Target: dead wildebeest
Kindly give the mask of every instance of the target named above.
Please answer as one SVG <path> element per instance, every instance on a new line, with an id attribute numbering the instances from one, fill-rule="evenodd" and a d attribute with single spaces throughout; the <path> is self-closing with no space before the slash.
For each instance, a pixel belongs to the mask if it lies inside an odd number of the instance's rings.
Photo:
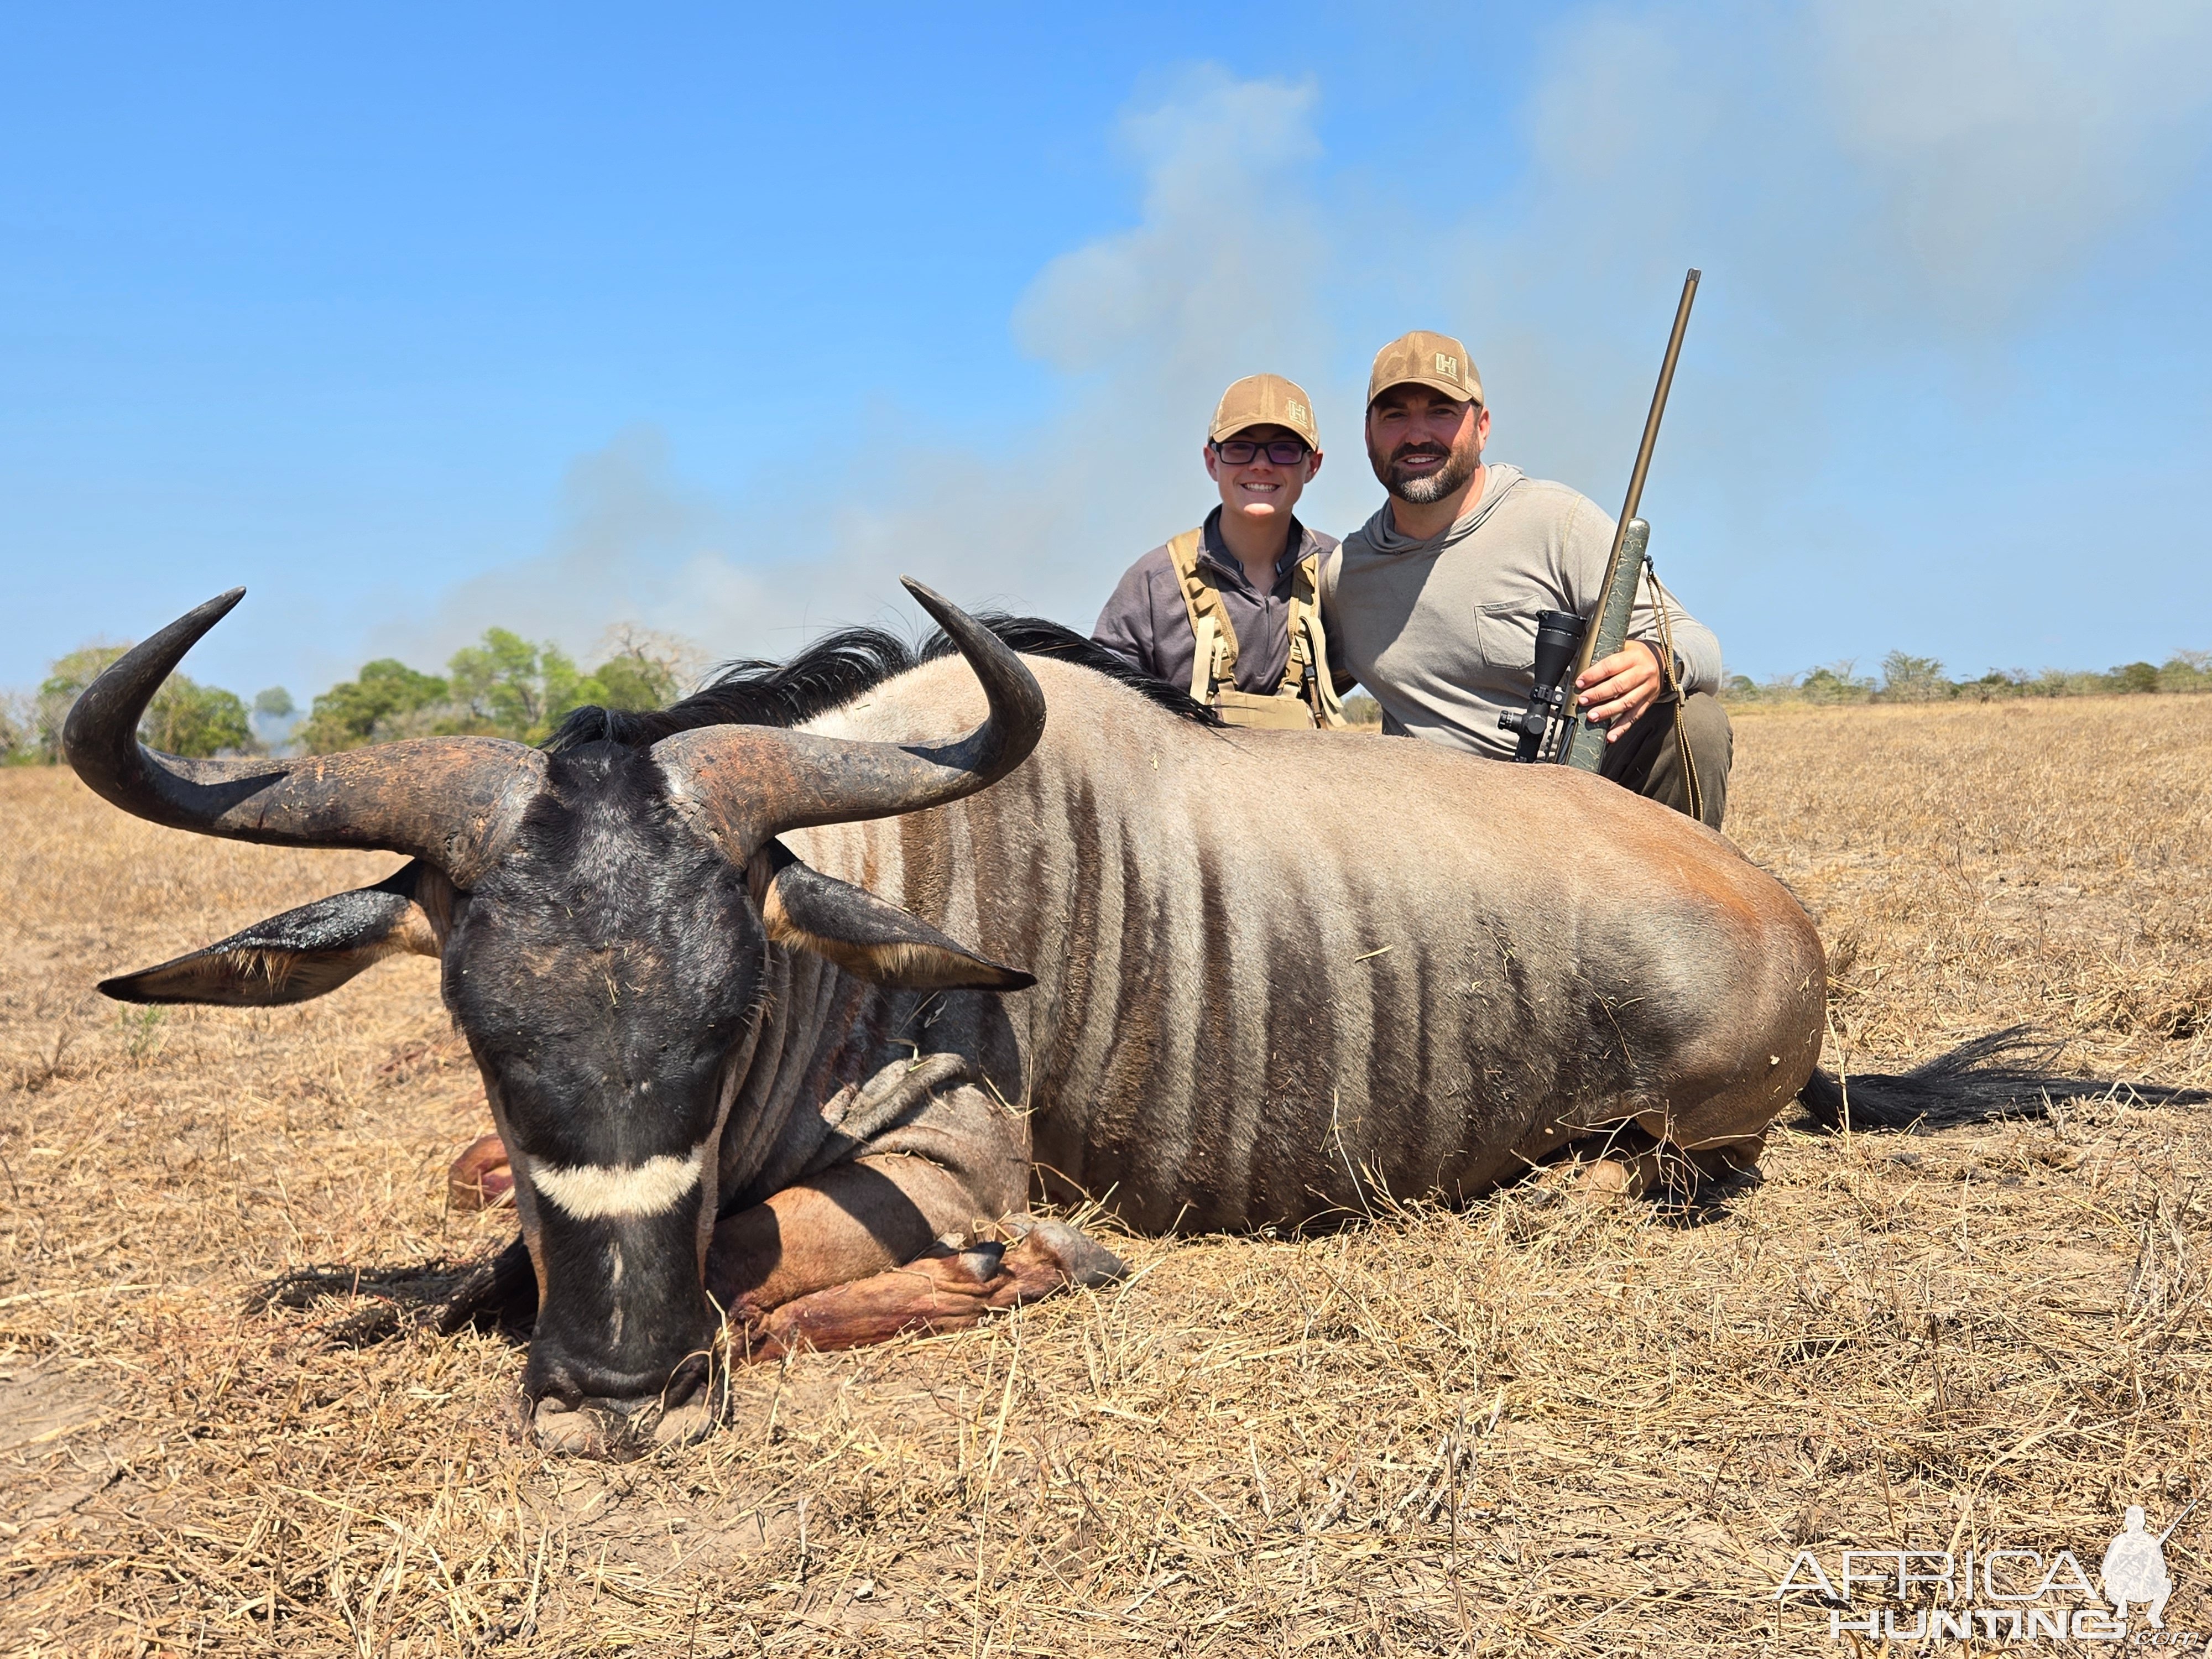
<path id="1" fill-rule="evenodd" d="M 427 738 L 296 760 L 182 760 L 144 750 L 136 731 L 155 689 L 240 595 L 212 600 L 125 654 L 78 702 L 64 733 L 70 762 L 109 801 L 157 823 L 241 840 L 407 854 L 391 879 L 276 917 L 206 950 L 101 987 L 123 1000 L 258 1005 L 317 997 L 395 951 L 440 957 L 444 1000 L 479 1066 L 506 1154 L 538 1299 L 523 1394 L 547 1443 L 616 1450 L 687 1431 L 711 1417 L 718 1334 L 736 1356 L 960 1328 L 990 1310 L 1116 1274 L 1115 1258 L 1065 1224 L 1023 1220 L 1030 1194 L 1099 1193 L 1139 1229 L 1244 1229 L 1358 1212 L 1388 1193 L 1470 1197 L 1579 1138 L 1613 1133 L 1706 1171 L 1752 1164 L 1774 1115 L 1799 1094 L 1832 1109 L 1834 1082 L 1816 1075 L 1826 982 L 1819 937 L 1787 891 L 1701 825 L 1580 771 L 1497 764 L 1415 743 L 1340 732 L 1234 731 L 1048 624 L 1001 624 L 1030 654 L 915 586 L 958 653 L 915 659 L 880 633 L 838 635 L 779 669 L 754 664 L 661 714 L 583 716 L 545 750 L 483 738 Z M 1957 1070 L 1923 1075 L 1895 1100 L 1994 1098 L 2020 1080 Z M 1853 1103 L 1879 1109 L 1881 1080 L 1857 1080 Z"/>

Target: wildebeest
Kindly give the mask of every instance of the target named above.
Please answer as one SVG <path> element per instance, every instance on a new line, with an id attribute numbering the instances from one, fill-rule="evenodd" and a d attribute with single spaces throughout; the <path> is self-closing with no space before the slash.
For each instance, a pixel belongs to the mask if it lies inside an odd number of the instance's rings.
<path id="1" fill-rule="evenodd" d="M 1360 733 L 1222 730 L 1179 694 L 1103 672 L 1078 645 L 1025 657 L 965 613 L 909 583 L 958 653 L 873 672 L 832 644 L 780 670 L 781 703 L 750 712 L 714 695 L 540 749 L 483 738 L 425 738 L 295 760 L 187 761 L 147 751 L 136 730 L 154 690 L 240 594 L 213 599 L 129 652 L 84 694 L 66 724 L 70 762 L 109 801 L 161 824 L 265 843 L 391 849 L 410 859 L 389 880 L 273 918 L 205 950 L 101 987 L 126 1000 L 272 1004 L 319 996 L 396 951 L 438 956 L 444 1001 L 478 1064 L 508 1161 L 538 1308 L 522 1387 L 541 1437 L 571 1446 L 636 1441 L 689 1428 L 708 1410 L 718 1333 L 754 1354 L 954 1327 L 1060 1286 L 1110 1279 L 1116 1260 L 1066 1224 L 1024 1220 L 1033 1192 L 1100 1194 L 1138 1229 L 1241 1229 L 1358 1212 L 1382 1194 L 1472 1196 L 1578 1138 L 1616 1131 L 1706 1169 L 1752 1164 L 1776 1114 L 1814 1079 L 1823 1028 L 1824 961 L 1815 929 L 1784 888 L 1701 825 L 1579 771 L 1510 766 Z"/>

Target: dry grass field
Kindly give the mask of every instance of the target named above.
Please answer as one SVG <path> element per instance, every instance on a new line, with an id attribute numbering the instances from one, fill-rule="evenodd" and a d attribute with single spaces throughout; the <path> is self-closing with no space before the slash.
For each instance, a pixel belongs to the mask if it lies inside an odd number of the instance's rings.
<path id="1" fill-rule="evenodd" d="M 549 1459 L 515 1437 L 510 1403 L 521 1353 L 497 1335 L 410 1334 L 363 1349 L 329 1340 L 361 1304 L 344 1292 L 301 1310 L 247 1311 L 258 1287 L 310 1265 L 378 1276 L 495 1249 L 512 1220 L 447 1212 L 444 1164 L 486 1124 L 477 1085 L 441 1014 L 429 963 L 388 963 L 324 1001 L 275 1012 L 118 1010 L 90 986 L 391 867 L 391 859 L 223 845 L 124 819 L 60 773 L 0 775 L 0 1651 L 14 1654 L 1320 1655 L 1839 1652 L 1818 1608 L 1769 1596 L 1797 1548 L 2018 1548 L 2075 1551 L 2091 1572 L 2128 1503 L 2162 1528 L 2203 1491 L 2212 1439 L 2212 1341 L 2204 1327 L 2212 1110 L 2105 1103 L 1936 1135 L 1777 1135 L 1762 1182 L 1692 1218 L 1540 1176 L 1459 1213 L 1415 1206 L 1322 1238 L 1120 1240 L 1139 1272 L 1114 1291 L 1059 1297 L 967 1335 L 788 1361 L 738 1378 L 735 1425 L 700 1444 L 622 1466 Z M 2212 697 L 1756 713 L 1740 720 L 1732 832 L 1817 915 L 1835 960 L 1831 1064 L 1882 1070 L 2022 1018 L 2070 1040 L 2063 1065 L 2130 1079 L 2212 1083 Z M 2172 1534 L 2170 1632 L 2212 1623 L 2212 1506 Z"/>

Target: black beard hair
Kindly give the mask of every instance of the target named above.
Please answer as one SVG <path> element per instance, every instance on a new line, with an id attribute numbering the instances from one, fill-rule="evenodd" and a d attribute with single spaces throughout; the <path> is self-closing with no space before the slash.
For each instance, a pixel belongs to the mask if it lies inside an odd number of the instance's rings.
<path id="1" fill-rule="evenodd" d="M 1472 452 L 1470 448 L 1454 448 L 1439 471 L 1420 480 L 1403 477 L 1395 462 L 1379 464 L 1375 470 L 1390 496 L 1413 505 L 1427 505 L 1449 495 L 1467 483 L 1480 464 L 1480 453 Z M 1415 487 L 1425 492 L 1418 495 L 1411 492 Z"/>

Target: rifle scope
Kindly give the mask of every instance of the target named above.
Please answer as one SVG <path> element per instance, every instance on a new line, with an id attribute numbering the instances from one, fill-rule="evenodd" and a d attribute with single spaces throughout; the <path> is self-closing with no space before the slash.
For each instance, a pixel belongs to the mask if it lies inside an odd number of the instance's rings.
<path id="1" fill-rule="evenodd" d="M 1545 757 L 1553 724 L 1565 714 L 1565 684 L 1587 626 L 1583 618 L 1572 611 L 1547 611 L 1538 613 L 1532 687 L 1527 707 L 1519 712 L 1509 710 L 1499 716 L 1499 728 L 1518 733 L 1515 760 L 1529 763 Z"/>

